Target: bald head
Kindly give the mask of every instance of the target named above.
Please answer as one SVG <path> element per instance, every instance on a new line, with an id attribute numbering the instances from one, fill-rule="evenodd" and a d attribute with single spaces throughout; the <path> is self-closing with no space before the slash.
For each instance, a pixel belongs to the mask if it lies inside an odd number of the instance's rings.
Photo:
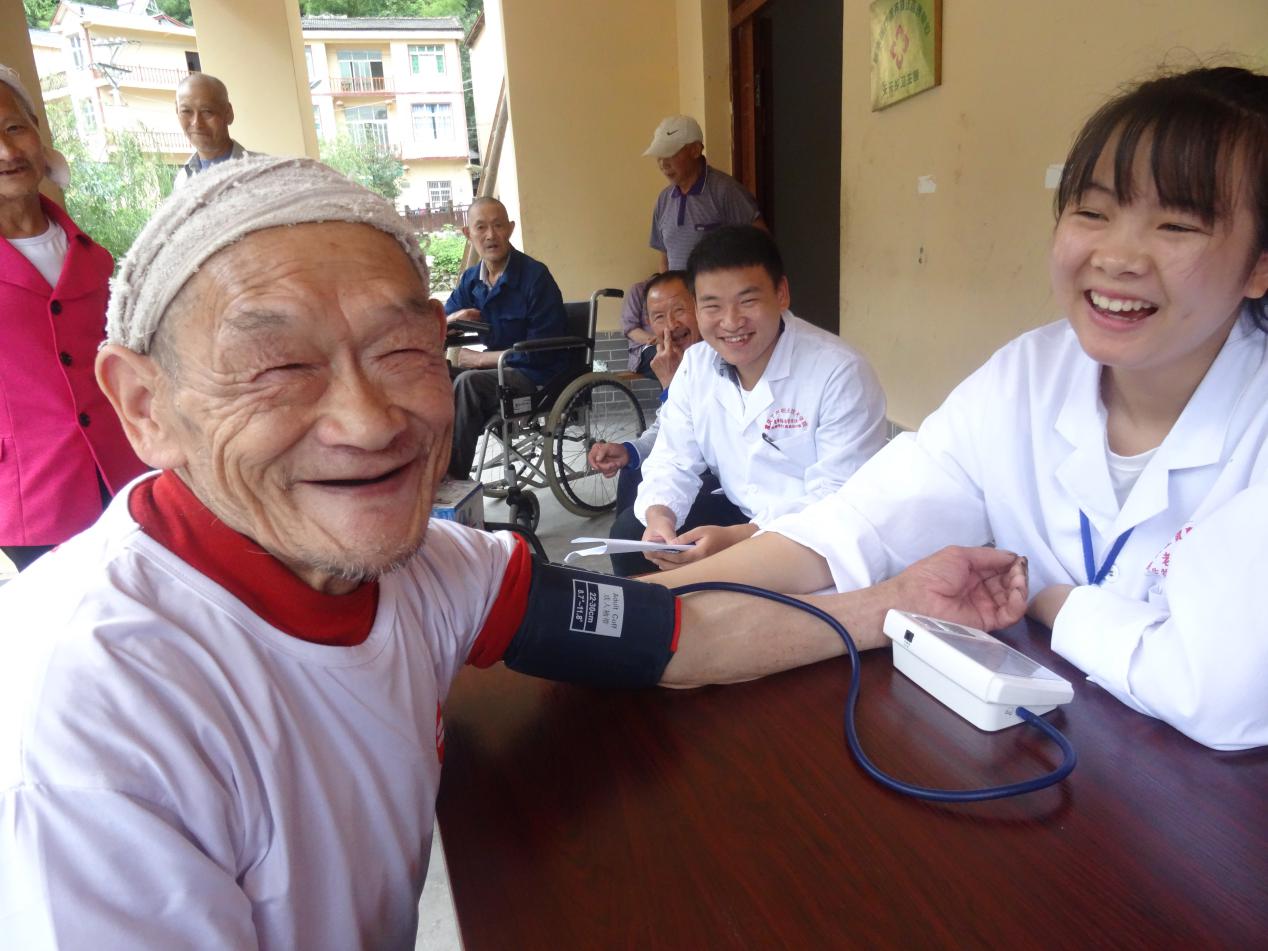
<path id="1" fill-rule="evenodd" d="M 225 83 L 215 77 L 202 73 L 193 73 L 181 83 L 177 90 L 176 105 L 178 121 L 200 158 L 207 161 L 227 156 L 233 147 L 228 128 L 235 119 Z"/>
<path id="2" fill-rule="evenodd" d="M 480 197 L 475 200 L 468 209 L 466 226 L 462 229 L 491 275 L 500 274 L 509 258 L 511 247 L 510 241 L 515 225 L 509 218 L 506 208 L 499 200 L 489 197 Z"/>

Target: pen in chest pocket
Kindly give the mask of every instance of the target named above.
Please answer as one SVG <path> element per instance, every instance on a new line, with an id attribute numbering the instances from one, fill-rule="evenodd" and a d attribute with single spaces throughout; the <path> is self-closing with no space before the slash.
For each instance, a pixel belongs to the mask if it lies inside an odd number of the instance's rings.
<path id="1" fill-rule="evenodd" d="M 762 440 L 778 451 L 782 454 L 783 452 L 778 443 L 771 438 L 767 432 L 763 432 L 761 436 Z"/>

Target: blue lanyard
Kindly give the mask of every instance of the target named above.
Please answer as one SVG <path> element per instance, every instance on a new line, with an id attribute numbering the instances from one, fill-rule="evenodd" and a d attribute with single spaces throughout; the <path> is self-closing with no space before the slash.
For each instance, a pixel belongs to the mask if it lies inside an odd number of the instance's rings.
<path id="1" fill-rule="evenodd" d="M 1117 558 L 1132 532 L 1130 528 L 1119 536 L 1112 546 L 1099 570 L 1096 569 L 1092 545 L 1090 523 L 1085 513 L 1080 509 L 1080 519 L 1083 551 L 1088 584 L 1098 586 L 1102 584 L 1112 568 Z"/>

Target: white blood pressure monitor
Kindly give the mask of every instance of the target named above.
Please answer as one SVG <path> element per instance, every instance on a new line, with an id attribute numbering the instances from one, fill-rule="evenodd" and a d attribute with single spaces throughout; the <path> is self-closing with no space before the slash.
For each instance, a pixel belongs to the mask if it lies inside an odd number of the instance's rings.
<path id="1" fill-rule="evenodd" d="M 954 711 L 984 731 L 996 731 L 1023 721 L 1015 713 L 1019 705 L 1036 714 L 1043 714 L 1073 699 L 1072 684 L 986 632 L 953 623 L 890 609 L 884 623 L 883 631 L 893 642 L 893 660 L 896 668 Z"/>

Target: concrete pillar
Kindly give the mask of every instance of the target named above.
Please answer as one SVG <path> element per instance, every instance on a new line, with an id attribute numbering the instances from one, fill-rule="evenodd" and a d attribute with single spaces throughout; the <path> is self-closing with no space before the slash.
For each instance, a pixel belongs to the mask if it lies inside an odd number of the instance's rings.
<path id="1" fill-rule="evenodd" d="M 731 168 L 732 139 L 730 85 L 730 30 L 727 0 L 676 0 L 678 57 L 679 110 L 697 119 L 704 133 L 708 160 L 713 166 L 729 172 Z"/>
<path id="2" fill-rule="evenodd" d="M 319 153 L 303 47 L 298 4 L 293 0 L 190 0 L 202 70 L 223 80 L 234 104 L 235 120 L 230 133 L 247 150 L 280 155 L 305 155 L 316 159 Z M 0 0 L 2 4 L 17 0 Z"/>
<path id="3" fill-rule="evenodd" d="M 0 0 L 0 62 L 16 70 L 33 100 L 39 118 L 41 135 L 46 143 L 50 142 L 49 127 L 24 12 L 21 0 Z M 60 189 L 46 179 L 41 186 L 41 190 L 59 203 L 65 203 Z"/>

